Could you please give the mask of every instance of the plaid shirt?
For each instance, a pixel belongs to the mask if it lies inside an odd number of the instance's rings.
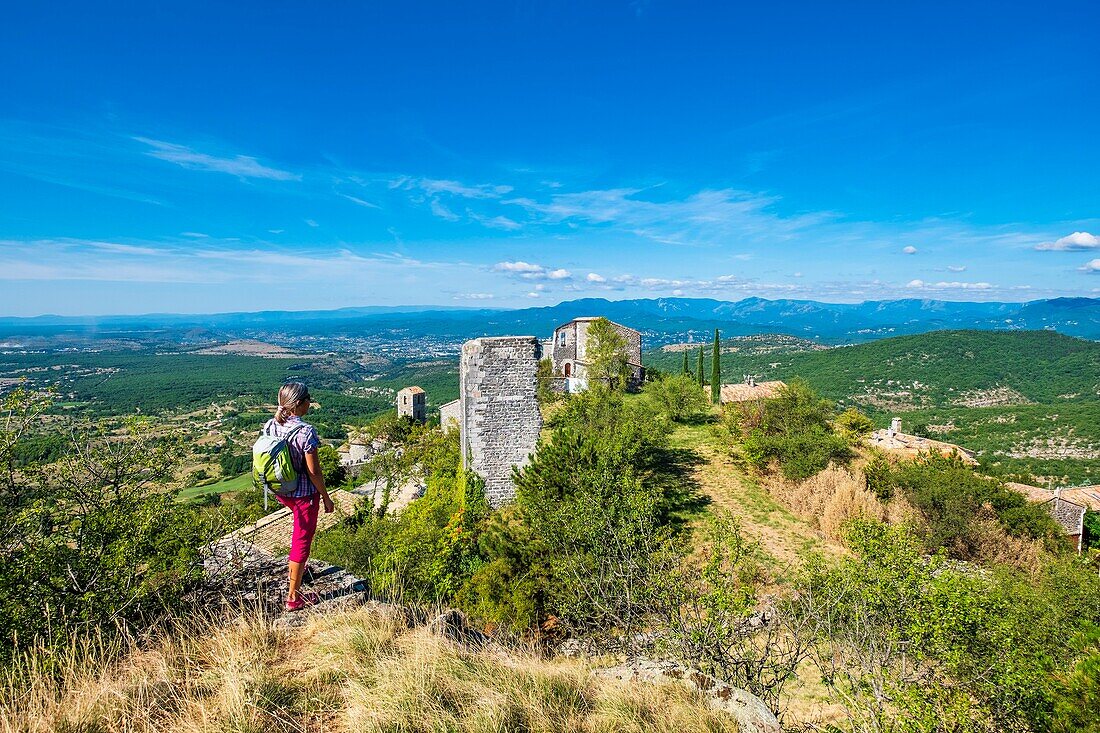
[[[291,415],[282,426],[273,419],[265,423],[264,432],[279,437],[284,437],[297,427],[301,426],[288,442],[292,463],[298,475],[298,484],[294,492],[289,495],[290,498],[308,497],[318,492],[310,480],[306,467],[305,454],[316,451],[320,444],[319,438],[315,429],[299,417]]]

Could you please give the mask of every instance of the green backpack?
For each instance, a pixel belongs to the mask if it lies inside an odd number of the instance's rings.
[[[293,464],[288,441],[305,425],[299,425],[281,437],[274,434],[274,427],[268,426],[253,446],[253,467],[252,471],[253,483],[256,488],[268,490],[279,496],[290,496],[298,487],[298,473]]]

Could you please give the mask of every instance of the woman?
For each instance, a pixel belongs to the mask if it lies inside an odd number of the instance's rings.
[[[290,382],[283,385],[278,394],[278,404],[273,419],[266,424],[264,430],[278,437],[290,436],[288,443],[292,461],[298,476],[297,488],[288,496],[275,495],[278,501],[292,511],[293,527],[289,557],[289,589],[285,607],[287,611],[296,611],[308,605],[315,605],[320,600],[315,593],[302,593],[300,588],[313,537],[316,530],[320,502],[328,514],[335,508],[326,490],[318,456],[319,439],[315,429],[301,419],[309,412],[311,404],[307,386],[298,382]]]

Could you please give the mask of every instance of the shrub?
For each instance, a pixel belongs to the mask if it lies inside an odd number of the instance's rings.
[[[763,591],[768,581],[757,547],[745,539],[735,518],[721,512],[704,524],[698,544],[701,552],[691,553],[685,548],[668,544],[654,567],[653,605],[663,626],[657,647],[662,653],[738,687],[746,689],[761,698],[773,710],[779,710],[783,687],[792,678],[806,651],[806,637],[798,632],[785,602],[766,599]]]
[[[851,406],[843,412],[836,418],[835,423],[838,432],[849,440],[854,441],[871,434],[874,428],[874,423],[872,419]]]
[[[708,413],[711,408],[705,394],[690,375],[679,374],[668,376],[661,380],[647,383],[644,389],[644,394],[658,412],[668,416],[673,421],[684,422]]]
[[[795,379],[792,383],[781,388],[775,396],[756,403],[745,404],[727,412],[724,421],[728,429],[741,433],[742,452],[747,462],[758,471],[766,471],[775,461],[785,477],[790,480],[803,480],[825,469],[831,462],[844,463],[853,456],[848,439],[834,432],[831,422],[833,411],[832,403],[818,396],[804,381]]]
[[[1044,540],[1052,549],[1064,544],[1062,532],[1042,507],[1031,503],[1022,494],[1008,489],[998,480],[979,476],[957,458],[928,453],[913,461],[903,461],[883,472],[875,479],[879,495],[900,492],[920,514],[927,528],[926,544],[930,549],[945,548],[954,556],[963,559],[980,559],[987,539],[975,522],[983,517],[993,516],[1013,537]]]
[[[846,710],[851,730],[970,731],[1072,729],[1062,724],[1077,708],[1064,704],[1072,694],[1089,690],[1076,671],[1089,668],[1092,652],[1086,644],[1072,650],[1065,641],[1094,627],[1100,619],[1100,580],[1074,563],[1062,562],[1045,566],[1036,576],[1005,569],[986,574],[950,565],[942,552],[926,558],[922,541],[907,528],[855,521],[847,537],[857,556],[829,566],[819,559],[810,564],[795,596],[803,617],[818,639],[811,655],[835,701]]]
[[[49,645],[64,645],[71,634],[89,627],[132,628],[182,608],[187,593],[201,580],[200,549],[210,537],[209,530],[192,508],[175,502],[173,493],[162,490],[176,470],[180,436],[152,431],[147,421],[131,421],[122,435],[104,425],[90,435],[74,434],[60,461],[37,471],[35,485],[25,486],[6,511],[5,537],[0,553],[0,656],[9,656],[17,640],[22,646],[38,640]]]

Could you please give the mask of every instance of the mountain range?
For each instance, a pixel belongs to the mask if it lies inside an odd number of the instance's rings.
[[[392,332],[406,337],[467,338],[483,335],[526,334],[549,336],[554,327],[575,317],[601,315],[641,330],[656,343],[703,337],[717,327],[727,336],[784,333],[829,343],[855,343],[884,337],[946,329],[1019,330],[1047,329],[1087,339],[1100,339],[1100,299],[1083,297],[1037,300],[1023,303],[971,302],[913,299],[842,304],[805,300],[771,300],[753,297],[737,301],[690,298],[633,299],[613,301],[592,298],[561,302],[557,305],[510,310],[485,308],[450,308],[426,306],[348,308],[323,311],[272,311],[213,314],[155,314],[132,316],[0,318],[0,336],[60,333],[198,329],[232,336],[271,333],[304,334],[308,333],[351,334]]]

